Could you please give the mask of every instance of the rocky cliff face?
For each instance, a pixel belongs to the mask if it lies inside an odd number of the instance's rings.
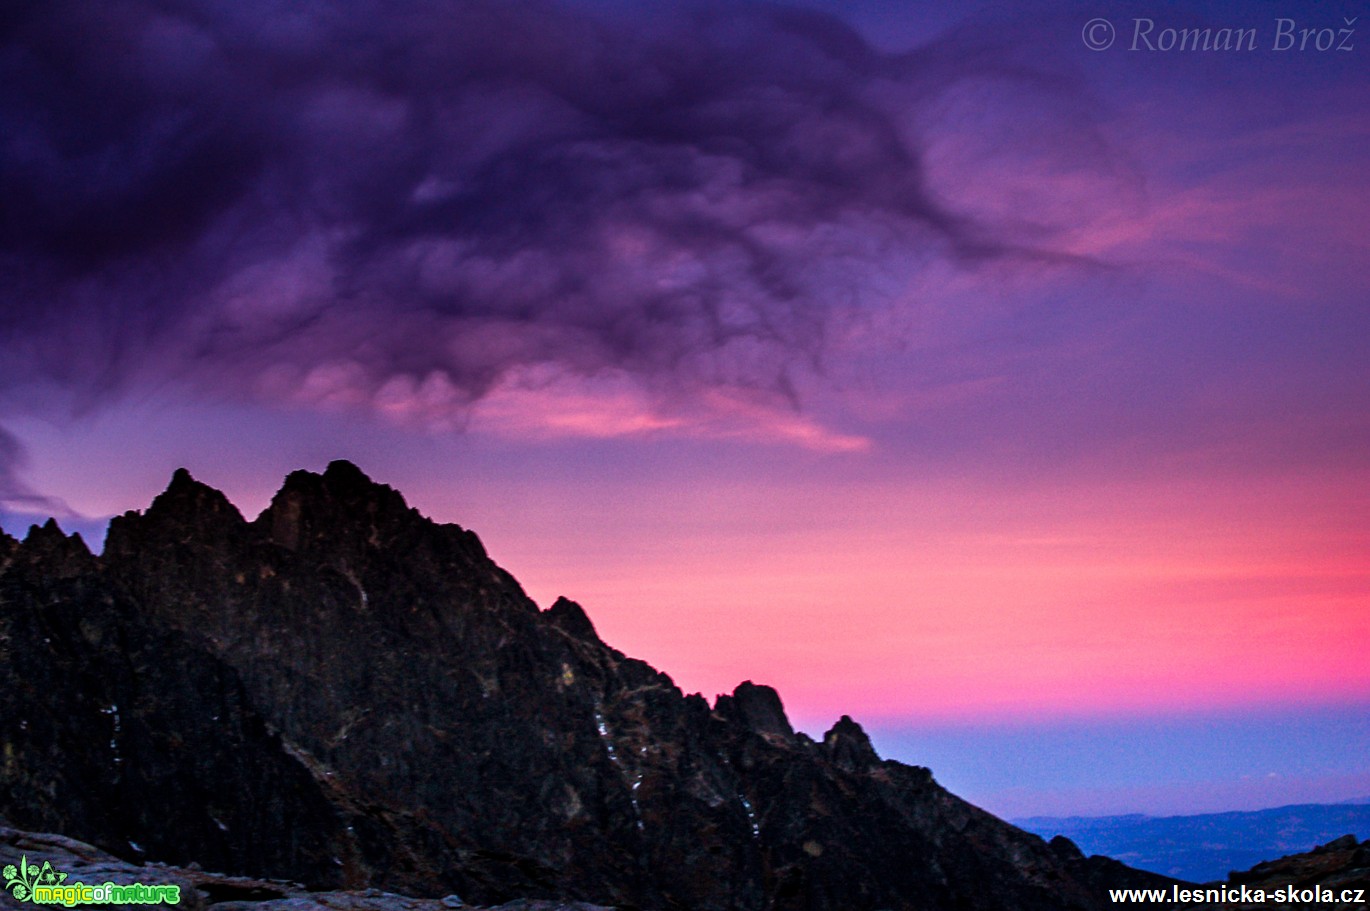
[[[774,690],[746,682],[714,704],[681,693],[667,676],[603,644],[582,608],[564,599],[541,612],[466,530],[425,520],[397,493],[339,461],[322,474],[294,472],[263,514],[250,523],[219,493],[180,471],[147,511],[114,519],[101,558],[51,525],[0,544],[0,812],[16,825],[65,832],[128,859],[205,863],[232,873],[291,878],[323,889],[372,887],[493,904],[524,896],[662,909],[1102,908],[1104,887],[1145,882],[1149,876],[1079,854],[1067,841],[1045,843],[955,798],[922,769],[879,759],[858,724],[845,717],[819,743],[793,731]]]

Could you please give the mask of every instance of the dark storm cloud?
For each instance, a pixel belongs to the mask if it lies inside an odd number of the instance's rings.
[[[868,274],[882,258],[950,256],[968,262],[1005,251],[926,187],[914,111],[950,79],[1003,65],[1001,57],[883,54],[834,18],[744,2],[669,6],[627,22],[536,2],[208,2],[133,0],[96,4],[45,0],[11,5],[0,16],[0,175],[0,336],[7,353],[0,384],[39,374],[90,397],[140,378],[183,379],[241,393],[349,401],[432,394],[460,409],[514,367],[545,364],[586,375],[613,366],[660,388],[727,385],[785,394],[794,364],[818,359],[833,315],[869,294]]]

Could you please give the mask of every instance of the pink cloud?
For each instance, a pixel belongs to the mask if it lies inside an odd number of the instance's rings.
[[[688,398],[652,394],[621,372],[605,372],[590,378],[571,376],[548,365],[514,372],[489,392],[476,407],[469,430],[513,439],[614,438],[656,436],[779,444],[829,452],[856,452],[870,448],[871,440],[825,428],[818,421],[769,396],[760,396],[741,390],[716,389]]]

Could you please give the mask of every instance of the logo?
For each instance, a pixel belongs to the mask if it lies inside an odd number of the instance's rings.
[[[67,874],[54,869],[49,861],[44,861],[41,866],[29,865],[25,854],[18,865],[5,865],[3,872],[6,887],[16,900],[43,905],[60,905],[70,908],[78,904],[178,904],[180,900],[180,886],[173,884],[117,884],[109,882],[98,885],[89,885],[79,882],[66,885]]]

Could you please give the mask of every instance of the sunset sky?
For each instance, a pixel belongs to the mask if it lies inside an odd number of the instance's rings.
[[[16,536],[48,514],[99,544],[108,516],[145,507],[181,465],[255,516],[289,471],[347,457],[433,518],[468,526],[543,607],[561,593],[584,604],[604,639],[710,697],[748,679],[776,686],[798,726],[817,736],[843,712],[864,723],[884,755],[927,766],[950,788],[1002,815],[1220,810],[1370,797],[1370,17],[1337,4],[976,4],[955,15],[905,3],[620,2],[137,0],[95,4],[46,0],[0,11],[0,526]],[[1254,29],[1243,50],[1150,49],[1168,30]]]

